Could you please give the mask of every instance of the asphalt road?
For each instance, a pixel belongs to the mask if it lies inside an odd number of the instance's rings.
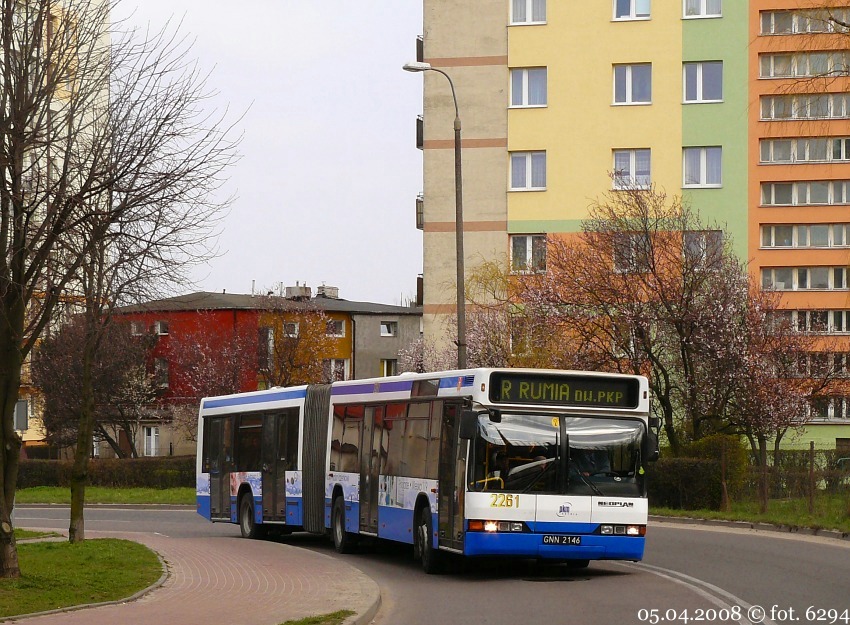
[[[593,563],[585,571],[573,572],[561,566],[540,566],[533,562],[454,562],[445,575],[427,577],[413,560],[410,548],[380,542],[362,547],[359,553],[339,557],[325,538],[301,534],[282,539],[287,543],[341,558],[366,573],[381,586],[383,600],[375,625],[455,623],[484,623],[498,625],[612,624],[783,623],[850,625],[850,541],[796,536],[784,534],[653,523],[650,527],[645,558],[642,563]],[[174,537],[237,536],[238,526],[227,524],[210,524],[190,510],[149,509],[111,507],[87,509],[86,528],[99,531],[154,532]],[[68,520],[68,507],[21,507],[16,511],[16,526],[66,529]]]

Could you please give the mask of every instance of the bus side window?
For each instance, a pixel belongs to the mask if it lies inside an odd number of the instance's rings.
[[[299,431],[300,420],[299,410],[295,409],[287,415],[285,428],[287,431],[286,437],[285,464],[285,470],[298,470],[298,453]]]
[[[428,443],[426,470],[425,477],[431,479],[437,479],[438,473],[440,446],[440,430],[442,423],[443,401],[435,401],[431,403],[431,412],[430,429]]]
[[[333,422],[332,437],[330,453],[330,471],[340,470],[340,455],[344,429],[344,407],[336,405],[333,411]]]
[[[236,432],[236,447],[237,451],[236,466],[236,471],[259,471],[261,463],[260,453],[261,451],[261,441],[262,421],[262,417],[250,417],[243,415],[239,419],[239,425]]]

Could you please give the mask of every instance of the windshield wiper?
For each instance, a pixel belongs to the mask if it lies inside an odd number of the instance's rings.
[[[598,496],[605,496],[598,488],[595,484],[589,481],[582,475],[580,471],[575,471],[576,474],[583,483],[587,486]]]

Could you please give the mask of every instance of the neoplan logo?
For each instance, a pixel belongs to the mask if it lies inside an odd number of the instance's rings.
[[[634,502],[610,501],[600,501],[596,503],[600,507],[609,507],[630,508],[634,508]]]

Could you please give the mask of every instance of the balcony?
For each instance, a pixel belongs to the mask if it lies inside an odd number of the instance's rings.
[[[416,228],[420,230],[424,230],[424,196],[421,192],[416,199]]]

